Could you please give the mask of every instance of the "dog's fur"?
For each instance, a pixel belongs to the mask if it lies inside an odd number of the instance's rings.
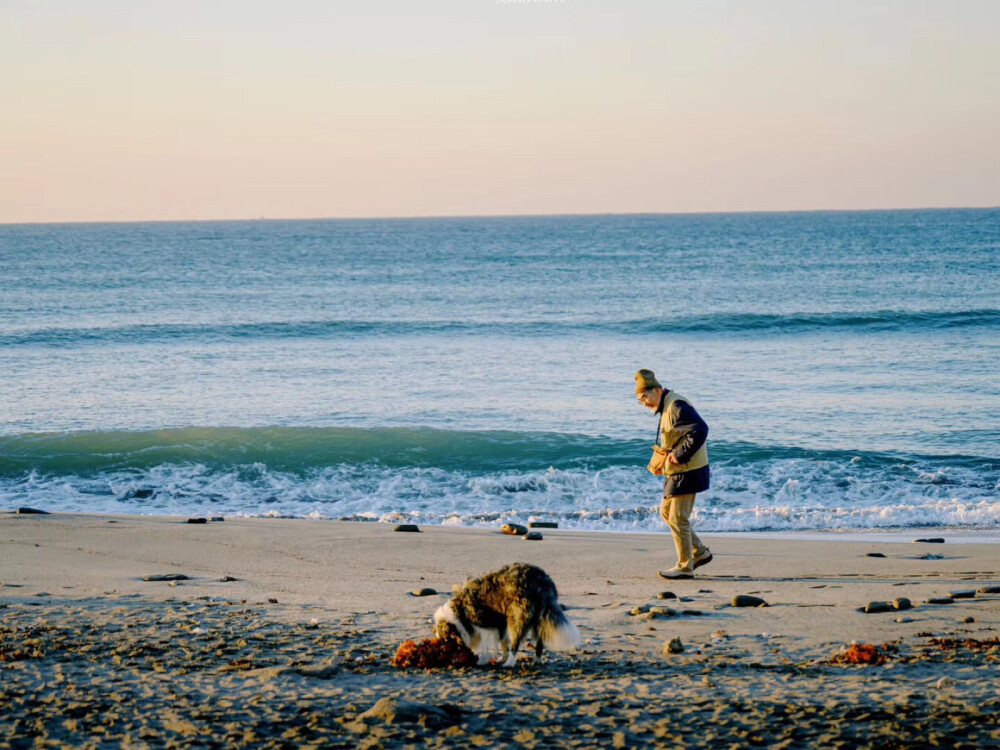
[[[525,637],[535,640],[535,660],[540,660],[545,646],[557,650],[571,649],[580,643],[580,635],[575,625],[567,619],[557,599],[557,590],[551,578],[540,568],[522,563],[515,563],[455,587],[452,599],[434,612],[435,634],[442,638],[451,629],[457,632],[467,647],[478,655],[480,665],[488,662],[490,653],[502,649],[502,666],[513,667],[518,649]]]

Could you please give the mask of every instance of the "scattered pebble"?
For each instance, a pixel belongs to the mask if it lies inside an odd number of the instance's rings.
[[[914,621],[913,618],[909,617],[900,617],[895,620],[895,622],[900,623],[909,623]]]
[[[669,640],[663,645],[663,654],[675,654],[684,652],[684,647],[680,638],[676,637]]]
[[[528,532],[523,536],[524,540],[542,540],[543,536],[541,533],[532,531],[533,532]]]
[[[227,582],[235,582],[241,580],[227,575],[226,576],[221,577],[220,582],[226,583]]]
[[[872,601],[865,606],[863,610],[866,613],[881,613],[893,611],[893,605],[888,602],[882,601]]]
[[[940,560],[945,559],[944,556],[928,553],[919,556],[917,559],[930,560]]]
[[[1000,594],[1000,586],[986,586],[988,587],[979,588],[976,593],[987,594]]]
[[[207,524],[209,519],[202,517],[194,517],[187,519],[186,523],[191,524]]]
[[[958,590],[954,591],[950,591],[949,596],[954,599],[959,599],[974,598],[976,593],[975,590]]]
[[[415,590],[411,592],[411,595],[417,597],[434,596],[438,593],[435,589],[431,588],[420,588],[422,589]]]
[[[940,537],[935,537],[933,538],[918,538],[914,540],[914,543],[928,543],[941,544],[945,543],[945,539]]]
[[[937,597],[935,598],[930,598],[926,600],[926,603],[931,604],[952,604],[954,600],[950,597],[946,598]]]
[[[176,573],[169,574],[156,574],[142,577],[141,581],[152,582],[174,581],[189,580],[187,575]]]
[[[738,595],[733,598],[730,606],[737,607],[765,607],[770,605],[763,599],[758,597],[747,595]]]
[[[867,553],[866,557],[879,558],[885,558],[886,556],[885,554],[878,552],[870,552],[872,553]]]
[[[210,517],[209,520],[211,522],[224,522],[225,518],[220,516],[216,516],[214,517]]]
[[[971,616],[967,616],[960,621],[964,624],[971,624],[975,622],[975,618]]]
[[[501,530],[502,533],[508,535],[522,536],[528,534],[528,529],[522,525],[508,523],[502,525]]]
[[[943,676],[938,680],[936,684],[936,688],[940,690],[941,689],[955,685],[955,680],[948,676]]]
[[[51,513],[41,510],[28,507],[21,507],[17,509],[16,514],[21,515],[47,515]]]
[[[907,610],[913,608],[912,602],[908,598],[900,597],[893,600],[892,605],[894,609],[899,610]]]
[[[670,591],[662,591],[657,596],[658,599],[676,599],[677,597],[675,593]]]
[[[394,527],[393,531],[396,532],[410,532],[408,533],[420,532],[419,527],[415,524],[399,524]]]
[[[558,528],[558,522],[533,521],[528,524],[529,528],[549,528],[553,529]]]

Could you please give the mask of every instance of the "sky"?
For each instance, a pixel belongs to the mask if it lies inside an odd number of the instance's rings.
[[[1000,2],[987,0],[565,0],[561,2],[486,0],[85,0],[0,1],[0,223],[31,222],[870,209],[1000,205]]]

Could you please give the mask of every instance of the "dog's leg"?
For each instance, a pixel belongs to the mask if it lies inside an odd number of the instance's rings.
[[[535,663],[541,663],[543,654],[544,646],[542,639],[536,634],[535,637]]]

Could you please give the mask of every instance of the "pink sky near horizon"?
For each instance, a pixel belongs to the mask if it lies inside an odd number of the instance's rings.
[[[996,54],[1000,3],[972,0],[811,3],[788,0],[497,2],[493,0],[218,2],[10,1],[0,7],[0,222],[801,210],[1000,205],[1000,55]]]

